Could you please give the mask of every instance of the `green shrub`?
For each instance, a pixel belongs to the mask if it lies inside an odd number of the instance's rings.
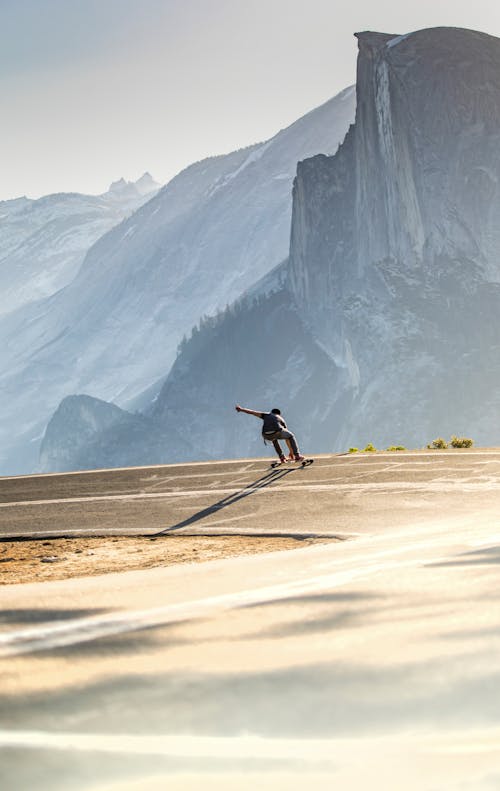
[[[368,443],[364,449],[364,452],[376,452],[377,449],[374,447],[372,443]]]
[[[457,437],[454,435],[452,435],[450,443],[453,448],[470,448],[473,444],[473,440],[469,438],[461,437]]]
[[[427,447],[429,449],[444,449],[448,448],[448,444],[445,439],[444,439],[440,437],[432,441],[432,443],[428,444]]]
[[[358,448],[356,447],[350,447],[349,449],[349,453],[356,453],[358,452]]]
[[[393,445],[389,447],[388,446],[387,451],[404,451],[408,449],[404,446],[399,445],[395,446]]]

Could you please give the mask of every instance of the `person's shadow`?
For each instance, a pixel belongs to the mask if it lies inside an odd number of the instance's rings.
[[[184,520],[153,535],[152,537],[158,537],[189,526],[222,509],[228,507],[283,478],[288,474],[295,471],[294,469],[283,469],[279,468],[268,473],[262,477],[244,487],[245,488],[222,499],[210,506],[196,513]]]

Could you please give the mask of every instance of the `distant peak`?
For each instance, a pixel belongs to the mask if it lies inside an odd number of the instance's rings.
[[[110,185],[109,190],[110,193],[121,193],[126,191],[139,193],[141,195],[145,195],[150,193],[159,189],[160,185],[156,183],[149,172],[145,172],[136,182],[131,181],[127,181],[123,178],[121,178]]]
[[[157,183],[153,178],[150,173],[146,171],[135,183],[136,188],[140,194],[147,194],[160,188],[160,184]]]
[[[120,192],[127,188],[129,186],[129,182],[127,182],[124,178],[120,178],[120,179],[114,182],[112,182],[109,188],[109,192]]]

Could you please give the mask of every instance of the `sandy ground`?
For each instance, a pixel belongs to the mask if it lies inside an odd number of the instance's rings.
[[[233,535],[235,536],[173,536],[151,537],[147,536],[115,537],[68,538],[36,540],[4,540],[0,542],[0,585],[64,579],[105,574],[111,572],[152,568],[182,563],[195,563],[238,556],[292,549],[318,542],[318,539],[272,538]]]

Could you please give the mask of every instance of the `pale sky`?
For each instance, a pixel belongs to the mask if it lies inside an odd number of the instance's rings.
[[[163,184],[184,167],[204,157],[227,152],[267,138],[354,82],[357,45],[352,33],[365,29],[400,34],[423,28],[444,25],[470,28],[500,36],[500,4],[492,0],[279,0],[0,0],[0,200],[25,195],[33,197],[60,191],[100,193],[119,177],[136,180],[146,169]]]

